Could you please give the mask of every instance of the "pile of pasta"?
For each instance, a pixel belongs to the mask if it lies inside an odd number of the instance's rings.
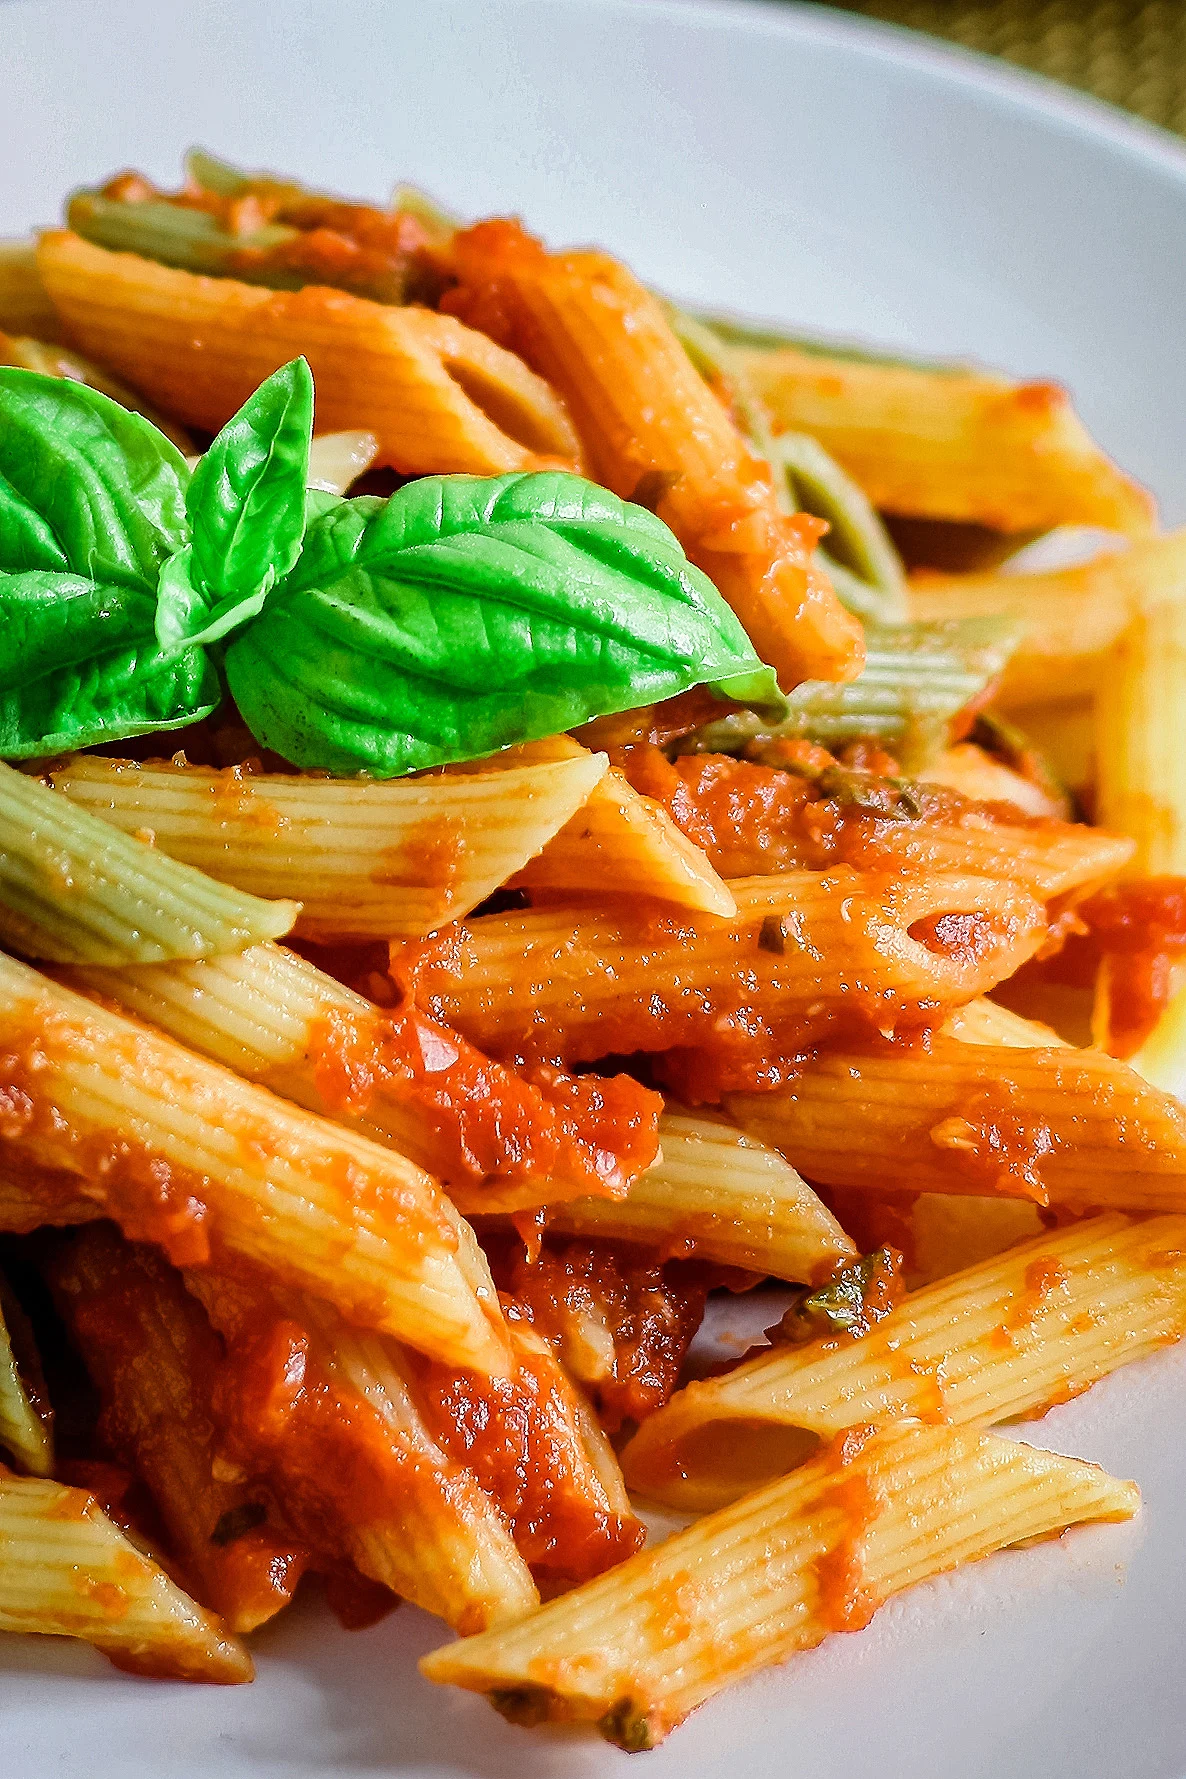
[[[550,252],[511,221],[463,228],[410,191],[377,210],[195,156],[181,194],[129,174],[71,200],[66,226],[0,251],[0,360],[88,383],[153,416],[192,456],[267,374],[303,353],[317,380],[316,483],[382,493],[417,475],[568,466],[660,515],[731,605],[789,697],[781,723],[696,691],[473,761],[386,781],[303,773],[255,748],[230,707],[183,734],[0,768],[0,1218],[7,1275],[0,1352],[0,1629],[85,1637],[124,1669],[226,1683],[252,1678],[245,1637],[285,1607],[309,1571],[349,1626],[409,1600],[460,1634],[421,1663],[426,1677],[480,1692],[514,1722],[583,1721],[626,1749],[647,1749],[725,1683],[867,1621],[898,1590],[1009,1545],[1137,1511],[1136,1485],[991,1429],[1064,1400],[1186,1332],[1186,770],[1174,727],[1186,656],[1186,533],[1159,532],[1151,500],[1095,447],[1060,389],[959,366],[905,363],[678,311],[603,252]],[[743,1360],[705,1374],[688,1355],[710,1298],[771,1285],[769,1336]],[[1024,552],[1049,532],[1079,542],[1075,566],[1036,568]],[[684,1515],[683,1530],[646,1545],[640,1503]]]

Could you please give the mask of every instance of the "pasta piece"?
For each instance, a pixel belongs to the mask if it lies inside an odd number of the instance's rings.
[[[451,1030],[408,1006],[385,1012],[299,956],[263,945],[234,958],[189,965],[75,972],[71,980],[160,1027],[183,1043],[315,1112],[332,1117],[395,1149],[441,1180],[460,1209],[480,1212],[513,1211],[591,1193],[619,1197],[656,1156],[659,1099],[628,1077],[576,1079],[546,1068],[525,1079],[491,1060]]]
[[[742,1134],[735,1126],[670,1105],[660,1121],[661,1159],[633,1182],[625,1199],[584,1198],[548,1207],[547,1227],[550,1231],[648,1244],[664,1254],[684,1255],[791,1281],[818,1281],[856,1254],[856,1248],[827,1208],[775,1150]]]
[[[318,431],[369,430],[379,439],[378,463],[409,476],[446,471],[487,475],[543,467],[579,467],[580,449],[561,401],[519,359],[453,318],[418,307],[391,307],[317,285],[290,293],[171,269],[127,253],[111,253],[67,231],[51,231],[38,244],[38,269],[60,318],[81,347],[187,423],[216,432],[268,375],[300,353],[308,359],[316,381]]]
[[[969,872],[1008,879],[1043,900],[1114,876],[1131,857],[1133,842],[1098,829],[1044,818],[1025,818],[1009,806],[976,803],[944,788],[843,769],[825,755],[805,760],[801,753],[771,748],[767,764],[715,754],[685,754],[670,763],[659,748],[641,743],[610,751],[639,791],[662,803],[684,833],[704,851],[712,865],[727,879],[796,868],[824,869],[840,862],[865,871],[893,872],[901,868]]]
[[[981,1263],[1038,1236],[1043,1229],[1042,1212],[1032,1203],[1016,1199],[921,1193],[910,1206],[910,1247],[906,1280],[914,1289]]]
[[[989,697],[1018,642],[1019,628],[1013,619],[992,616],[865,627],[866,655],[862,673],[848,685],[809,680],[789,694],[787,715],[775,725],[756,713],[740,710],[708,722],[685,745],[704,751],[739,752],[760,759],[770,750],[807,739],[834,750],[848,743],[875,741],[892,752],[908,772],[918,773],[946,746],[965,715]]]
[[[101,1398],[103,1444],[136,1472],[150,1491],[169,1537],[169,1544],[194,1592],[239,1635],[257,1628],[288,1604],[309,1556],[269,1520],[267,1503],[248,1475],[234,1475],[221,1455],[214,1418],[214,1393],[223,1352],[199,1304],[186,1293],[180,1278],[153,1249],[128,1245],[109,1224],[88,1228],[52,1250],[46,1264],[58,1308]]]
[[[1034,573],[942,575],[929,571],[911,577],[910,610],[918,621],[1010,615],[1023,623],[1026,632],[1004,671],[997,700],[1009,709],[1046,703],[1053,695],[1064,702],[1092,694],[1105,677],[1108,653],[1144,605],[1186,595],[1186,527],[1167,534],[1137,539],[1125,548],[1074,567]]]
[[[1157,516],[1151,496],[1109,460],[1092,441],[1062,388],[1052,383],[1022,383],[961,365],[931,367],[837,356],[787,347],[772,351],[738,351],[737,364],[772,417],[775,429],[807,433],[816,438],[859,485],[876,508],[895,513],[975,523],[1005,532],[1044,530],[1063,524],[1081,524],[1140,535],[1150,532]]]
[[[777,1344],[721,1376],[691,1383],[639,1429],[623,1457],[630,1486],[681,1511],[707,1512],[784,1472],[849,1425],[880,1425],[906,1417],[957,1425],[987,1426],[1036,1413],[1078,1394],[1119,1366],[1148,1355],[1186,1333],[1186,1216],[1166,1216],[1135,1222],[1110,1214],[1035,1239],[911,1294],[860,1338],[831,1338],[800,1345]]]
[[[162,1245],[175,1264],[205,1265],[223,1255],[272,1269],[281,1281],[334,1301],[350,1316],[455,1362],[497,1370],[507,1358],[501,1317],[471,1234],[429,1176],[396,1153],[294,1107],[153,1031],[73,993],[15,961],[0,955],[0,1107],[0,1162],[5,1172],[28,1165],[56,1171],[45,1183],[45,1221],[54,1221],[56,1189],[91,1199],[132,1238]]]
[[[129,386],[71,348],[22,335],[0,335],[0,363],[82,383],[100,391],[126,408],[144,415],[186,455],[193,451],[193,442],[188,433],[149,405]]]
[[[354,429],[324,434],[311,441],[308,468],[308,484],[313,489],[345,496],[354,482],[372,466],[378,454],[379,442],[374,432]]]
[[[224,1461],[263,1481],[318,1562],[351,1563],[359,1572],[465,1632],[514,1621],[538,1604],[538,1593],[498,1511],[469,1468],[448,1458],[430,1432],[417,1403],[410,1355],[395,1342],[348,1325],[329,1304],[275,1290],[267,1281],[190,1273],[187,1280],[226,1339],[226,1357],[219,1371],[214,1400]]]
[[[0,1630],[79,1637],[101,1649],[117,1667],[133,1674],[238,1685],[253,1679],[253,1665],[245,1647],[187,1595],[105,1515],[88,1492],[39,1478],[18,1478],[0,1469],[0,1544],[5,1556],[0,1568]]]
[[[1135,1052],[1127,1058],[1129,1066],[1151,1085],[1181,1100],[1186,1100],[1186,983],[1179,968],[1177,975],[1177,986],[1154,1027]]]
[[[58,963],[147,963],[177,957],[190,959],[238,951],[262,939],[279,937],[289,931],[299,910],[291,900],[270,902],[217,885],[204,875],[157,852],[140,837],[118,833],[110,823],[53,795],[44,784],[0,763],[0,939],[27,954]]]
[[[1179,733],[1183,696],[1186,691],[1186,575],[1180,599],[1151,604],[1128,626],[1112,651],[1096,694],[1097,811],[1100,821],[1135,839],[1136,851],[1130,867],[1133,875],[1152,876],[1186,873],[1186,765]]]
[[[56,341],[60,336],[60,325],[57,314],[38,273],[36,241],[29,238],[0,240],[0,330],[20,336],[34,335],[39,341]]]
[[[1126,1519],[1138,1511],[1139,1490],[1088,1464],[990,1435],[940,1428],[909,1427],[875,1433],[857,1428],[800,1470],[650,1548],[621,1568],[550,1604],[521,1625],[440,1649],[421,1660],[426,1677],[486,1693],[497,1709],[515,1722],[570,1721],[595,1723],[603,1736],[631,1752],[652,1747],[689,1712],[731,1681],[821,1642],[829,1631],[862,1629],[885,1599],[912,1584],[1003,1547],[1054,1533],[1077,1521]]]
[[[849,680],[859,672],[863,656],[860,624],[841,607],[826,577],[810,560],[822,526],[806,515],[785,515],[769,469],[752,451],[717,396],[706,386],[676,337],[658,300],[620,263],[598,253],[549,254],[515,223],[489,222],[458,235],[453,244],[462,288],[448,293],[444,304],[479,325],[510,325],[514,343],[566,398],[598,479],[623,498],[643,498],[670,525],[692,560],[711,577],[787,690],[805,679]]]
[[[66,1172],[32,1167],[22,1162],[12,1165],[3,1154],[0,1142],[0,1233],[26,1235],[43,1226],[65,1227],[97,1219],[103,1214],[93,1200],[83,1195],[83,1182]]]
[[[924,1007],[968,1000],[1011,972],[1040,943],[1045,921],[1039,905],[1001,881],[950,874],[882,882],[845,868],[825,874],[794,871],[733,882],[739,915],[732,921],[662,913],[612,914],[546,908],[461,922],[420,945],[393,948],[393,965],[431,1012],[488,1049],[538,1047],[580,1062],[611,1054],[753,1037],[755,1019],[776,1025],[784,1041],[800,1043],[844,1020],[883,1030],[920,1017]]]
[[[572,818],[607,772],[607,760],[573,746],[573,756],[495,772],[440,774],[383,783],[153,763],[143,765],[82,754],[46,777],[83,809],[130,834],[149,831],[159,852],[255,895],[286,896],[299,885],[297,931],[313,939],[419,936],[470,910],[536,854]]]
[[[50,1475],[53,1468],[53,1413],[46,1392],[31,1328],[18,1301],[0,1274],[0,1446],[23,1472],[42,1477]]]
[[[698,846],[690,843],[663,808],[636,792],[622,773],[611,769],[598,781],[579,810],[509,882],[508,887],[582,894],[644,896],[711,914],[733,916],[737,910],[732,896]],[[572,759],[585,752],[570,736],[563,735],[508,751],[538,759]]]
[[[973,801],[984,803],[1013,803],[1025,814],[1035,818],[1062,819],[1068,814],[1066,798],[1052,794],[1047,786],[1023,775],[976,744],[965,742],[949,748],[921,774],[924,782],[946,787]]]
[[[1098,1051],[1073,1049],[1039,1029],[1037,1046],[961,1041],[955,1036],[935,1035],[927,1046],[887,1045],[864,1054],[845,1048],[823,1052],[787,1087],[765,1094],[729,1094],[725,1107],[744,1129],[779,1148],[812,1182],[878,1192],[928,1192],[1008,1195],[1082,1211],[1098,1207],[1153,1211],[1186,1211],[1186,1108],[1146,1083],[1127,1065]]]

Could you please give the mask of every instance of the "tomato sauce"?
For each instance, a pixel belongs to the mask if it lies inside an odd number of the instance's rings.
[[[1087,990],[1094,988],[1102,972],[1106,974],[1107,1029],[1096,1035],[1112,1055],[1124,1059],[1133,1055],[1152,1032],[1175,990],[1175,967],[1186,958],[1186,877],[1166,877],[1121,882],[1103,889],[1075,905],[1063,929],[1061,946],[1049,946],[1019,973],[1019,983],[1051,983]]]
[[[663,1262],[651,1249],[597,1240],[545,1236],[534,1257],[513,1237],[486,1236],[485,1244],[496,1283],[516,1300],[534,1327],[549,1341],[566,1367],[591,1394],[603,1424],[611,1430],[642,1420],[666,1402],[676,1386],[686,1353],[702,1319],[711,1277],[704,1268],[677,1261]]]

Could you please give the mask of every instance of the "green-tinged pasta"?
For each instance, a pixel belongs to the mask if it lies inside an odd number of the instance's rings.
[[[267,901],[225,886],[81,808],[32,777],[0,763],[0,940],[26,955],[51,962],[117,965],[199,958],[237,952],[264,939],[281,937],[290,930],[300,908],[292,901]]]
[[[246,1649],[216,1618],[188,1596],[102,1512],[91,1494],[50,1480],[14,1476],[0,1469],[0,1630],[78,1637],[98,1647],[120,1668],[133,1673],[222,1684],[244,1683],[253,1679],[253,1665]]]
[[[864,620],[896,623],[908,616],[903,565],[884,525],[859,486],[840,467],[817,440],[801,431],[776,433],[764,405],[754,391],[741,360],[711,328],[682,311],[668,305],[668,320],[697,368],[709,383],[724,385],[737,417],[756,450],[769,461],[775,473],[776,490],[788,513],[805,511],[828,522],[829,531],[817,554],[842,602]]]
[[[838,359],[858,363],[911,369],[935,375],[961,375],[969,369],[966,363],[954,360],[933,360],[878,351],[860,343],[813,334],[802,335],[772,326],[756,324],[730,317],[701,313],[695,319],[709,335],[714,336],[725,346],[760,352],[792,349],[830,359]]]
[[[50,1475],[53,1465],[52,1426],[31,1329],[18,1302],[0,1275],[0,1445],[22,1471],[38,1476]]]
[[[790,714],[780,725],[770,726],[752,713],[738,712],[706,724],[681,746],[683,751],[741,753],[760,759],[762,745],[782,739],[806,738],[832,748],[860,738],[876,739],[895,754],[906,771],[920,771],[948,745],[953,718],[998,678],[1019,639],[1020,628],[1014,620],[989,618],[867,627],[867,662],[860,677],[846,685],[807,681],[789,695]]]

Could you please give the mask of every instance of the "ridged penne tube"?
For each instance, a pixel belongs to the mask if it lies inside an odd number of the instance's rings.
[[[1137,1051],[1126,1059],[1130,1067],[1150,1084],[1186,1102],[1186,982],[1179,973],[1179,983],[1152,1031],[1144,1040]]]
[[[1047,785],[1024,776],[976,744],[965,742],[951,747],[930,764],[921,775],[924,782],[945,787],[976,803],[1013,803],[1025,814],[1035,818],[1064,820],[1068,813],[1068,800]]]
[[[1118,1367],[1146,1356],[1186,1334],[1186,1215],[1137,1221],[1108,1214],[1032,1240],[911,1294],[859,1339],[843,1335],[799,1345],[776,1345],[721,1376],[690,1383],[641,1426],[623,1457],[628,1481],[641,1494],[688,1512],[709,1511],[782,1473],[850,1425],[880,1425],[904,1418],[984,1427],[1036,1413],[1078,1394]]]
[[[662,1159],[640,1176],[622,1200],[584,1198],[548,1208],[547,1227],[552,1231],[642,1243],[666,1253],[697,1258],[787,1280],[816,1282],[856,1256],[855,1246],[828,1209],[777,1152],[724,1122],[670,1106],[660,1121]]]
[[[201,1266],[223,1254],[272,1270],[281,1281],[334,1301],[349,1316],[397,1335],[443,1359],[497,1371],[507,1357],[501,1318],[470,1232],[428,1175],[399,1155],[324,1119],[314,1117],[138,1023],[83,998],[12,959],[0,956],[0,1091],[10,1109],[0,1136],[0,1167],[55,1170],[54,1185],[92,1199],[133,1239],[156,1242],[178,1263]],[[54,1221],[55,1195],[46,1178],[46,1221]]]
[[[927,782],[891,780],[828,766],[810,779],[786,765],[781,749],[771,749],[769,763],[696,752],[669,762],[657,747],[634,747],[625,760],[635,786],[659,800],[726,880],[799,868],[824,869],[843,862],[870,873],[953,871],[1008,879],[1043,901],[1116,875],[1132,855],[1133,841],[1094,827],[1041,817],[1027,818],[1006,804],[974,802]]]
[[[37,244],[33,238],[0,240],[0,331],[20,336],[33,336],[42,341],[55,341],[60,337],[61,325],[56,311],[46,291],[37,268]]]
[[[480,323],[492,289],[526,357],[566,398],[598,479],[624,498],[646,498],[677,535],[690,558],[712,578],[743,624],[758,653],[788,689],[805,679],[848,680],[859,671],[862,660],[861,625],[846,612],[811,556],[821,528],[816,520],[784,514],[769,469],[753,452],[716,394],[707,387],[675,335],[660,303],[622,264],[598,252],[549,254],[516,225],[494,221],[454,237],[454,252],[462,283],[459,307]]]
[[[707,913],[730,916],[737,912],[733,897],[702,851],[684,835],[661,805],[635,791],[623,774],[612,768],[598,781],[579,810],[509,883],[508,887],[586,894],[653,898]],[[567,760],[585,751],[571,737],[564,735],[509,751],[515,755]]]
[[[791,1475],[695,1523],[608,1574],[549,1604],[518,1626],[439,1649],[420,1662],[426,1677],[486,1693],[499,1711],[516,1722],[562,1721],[595,1723],[603,1736],[631,1752],[651,1748],[688,1713],[731,1681],[819,1643],[830,1631],[862,1629],[882,1602],[908,1586],[1004,1547],[1055,1533],[1076,1522],[1130,1518],[1139,1508],[1139,1490],[1085,1463],[983,1433],[915,1426],[874,1433],[858,1428]]]
[[[21,1471],[38,1476],[49,1476],[53,1468],[52,1412],[45,1391],[30,1326],[19,1303],[0,1274],[0,1447]]]
[[[393,966],[415,986],[422,1005],[487,1049],[541,1045],[576,1061],[704,1041],[741,1013],[766,1019],[802,1040],[844,1018],[883,1031],[929,1007],[967,1001],[1013,971],[1040,943],[1045,918],[1038,904],[1000,880],[939,874],[887,881],[844,868],[826,873],[793,871],[732,882],[739,914],[731,921],[693,915],[579,913],[563,908],[543,908],[462,922],[419,944],[393,948]]]
[[[1150,1211],[1186,1211],[1186,1108],[1142,1080],[1129,1066],[1098,1051],[1073,1049],[1050,1037],[1041,1048],[965,1041],[937,1034],[925,1047],[892,1044],[862,1054],[845,1046],[823,1052],[788,1086],[767,1094],[727,1094],[726,1109],[743,1128],[777,1147],[813,1183],[885,1192],[933,1192],[1015,1196],[1083,1211],[1102,1207]]]
[[[736,352],[736,362],[780,430],[805,432],[818,439],[880,509],[895,513],[974,523],[1005,532],[1048,529],[1061,524],[1088,525],[1140,535],[1150,531],[1157,513],[1150,495],[1109,460],[1089,436],[1062,387],[1051,383],[1020,383],[967,366],[928,367],[787,349]]]
[[[102,1512],[91,1494],[40,1478],[18,1478],[0,1469],[0,1544],[5,1556],[0,1568],[0,1630],[77,1637],[94,1644],[124,1671],[156,1677],[229,1684],[252,1680],[254,1668],[245,1646],[226,1632],[219,1620],[191,1599]]]
[[[275,1290],[268,1282],[190,1273],[186,1280],[227,1342],[217,1394],[225,1462],[263,1479],[286,1519],[309,1547],[315,1565],[351,1563],[361,1573],[464,1632],[515,1621],[538,1604],[538,1593],[498,1511],[469,1468],[446,1457],[428,1430],[416,1402],[408,1355],[395,1341],[349,1326],[328,1303]],[[279,1394],[285,1400],[285,1412],[261,1411]]]
[[[246,1473],[232,1480],[220,1452],[213,1403],[223,1351],[200,1305],[187,1293],[179,1276],[155,1250],[127,1243],[109,1223],[76,1232],[49,1252],[46,1267],[57,1305],[102,1402],[104,1443],[147,1485],[188,1585],[238,1634],[248,1633],[287,1605],[308,1559],[291,1537],[270,1526],[263,1494]]]
[[[0,940],[30,955],[56,963],[126,964],[201,957],[238,951],[261,940],[280,937],[290,930],[298,910],[292,901],[271,902],[215,882],[97,816],[57,796],[39,781],[0,763]]]
[[[418,306],[392,307],[318,285],[287,293],[169,268],[131,254],[109,252],[67,231],[51,231],[38,244],[38,269],[51,300],[72,339],[178,418],[209,431],[217,431],[269,374],[301,353],[308,359],[316,382],[318,431],[369,430],[380,440],[378,462],[406,475],[457,472],[490,475],[548,465],[578,467],[579,445],[560,399],[515,356],[453,318]]]
[[[168,1032],[172,1037],[314,1112],[333,1118],[396,1150],[445,1184],[456,1205],[468,1211],[513,1211],[592,1192],[619,1196],[656,1154],[658,1100],[631,1081],[566,1080],[552,1093],[479,1053],[459,1035],[408,1006],[388,1014],[293,952],[262,945],[231,959],[191,965],[72,972],[71,980]],[[0,1220],[4,1213],[4,1183],[0,1177]]]
[[[186,431],[153,408],[132,388],[71,348],[22,335],[0,334],[0,363],[82,383],[98,390],[128,409],[143,414],[185,454],[192,453],[194,443]],[[0,283],[4,275],[0,269]]]
[[[1186,684],[1186,584],[1181,599],[1151,604],[1129,625],[1112,650],[1096,694],[1095,739],[1098,820],[1137,842],[1130,872],[1142,876],[1179,875],[1186,871],[1186,756],[1180,732]]]
[[[535,855],[572,818],[609,769],[606,757],[573,747],[573,757],[483,773],[436,774],[390,782],[323,778],[111,760],[81,754],[47,779],[79,807],[128,833],[151,832],[156,850],[253,895],[285,895],[300,884],[298,932],[314,939],[419,936],[473,908]]]
[[[910,584],[910,608],[915,619],[932,621],[1000,615],[1019,619],[1025,632],[1003,673],[997,700],[1011,709],[1056,699],[1068,701],[1093,693],[1105,678],[1108,653],[1144,605],[1186,596],[1186,527],[1167,534],[1135,539],[1128,547],[1070,568],[1033,573],[944,575],[930,571],[916,573]]]
[[[354,429],[324,434],[311,441],[308,466],[308,484],[311,488],[344,496],[354,482],[372,466],[378,454],[379,442],[373,431]]]

